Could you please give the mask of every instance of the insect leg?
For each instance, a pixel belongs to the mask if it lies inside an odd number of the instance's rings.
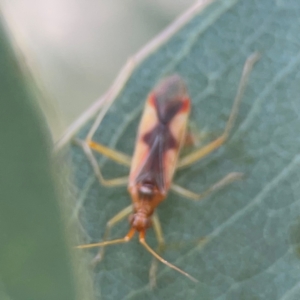
[[[180,168],[190,165],[195,162],[201,159],[220,147],[227,140],[232,128],[234,125],[237,115],[240,103],[242,99],[244,92],[248,79],[253,67],[256,62],[260,57],[259,53],[254,53],[248,57],[245,63],[240,81],[231,112],[223,133],[218,138],[211,142],[207,145],[187,155],[181,159],[178,163],[177,167]]]
[[[156,212],[153,214],[152,221],[153,227],[155,232],[158,243],[158,246],[156,250],[157,253],[160,254],[162,253],[165,247],[165,243],[161,226],[157,213]],[[151,265],[149,272],[149,279],[151,288],[154,288],[156,285],[156,276],[158,264],[156,263],[158,262],[157,259],[153,259]]]
[[[105,230],[103,237],[103,242],[107,241],[108,238],[110,233],[111,228],[128,216],[132,211],[132,205],[129,206],[122,210],[116,215],[107,222]],[[105,248],[106,247],[101,247],[99,251],[95,257],[92,262],[93,267],[94,266],[102,260],[104,256]]]
[[[238,180],[242,179],[243,175],[242,173],[234,172],[228,174],[223,178],[214,184],[205,191],[202,193],[195,193],[173,183],[171,187],[171,191],[172,190],[180,195],[185,197],[196,201],[201,200],[210,194],[237,180]]]
[[[89,160],[94,171],[96,176],[101,184],[101,185],[106,186],[118,186],[127,185],[128,181],[128,175],[127,177],[123,177],[112,179],[105,179],[102,174],[99,166],[91,150],[91,149],[86,142],[77,139],[73,141],[78,145],[81,146],[85,153],[88,159]]]
[[[107,147],[101,144],[95,142],[91,140],[87,140],[86,143],[90,148],[118,163],[122,164],[126,166],[131,166],[131,157],[127,156],[127,155],[120,152]]]

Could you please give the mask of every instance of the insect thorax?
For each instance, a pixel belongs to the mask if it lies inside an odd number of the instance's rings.
[[[157,189],[153,183],[149,182],[145,182],[140,185],[138,190],[140,199],[151,200],[154,196],[156,192],[155,190]]]

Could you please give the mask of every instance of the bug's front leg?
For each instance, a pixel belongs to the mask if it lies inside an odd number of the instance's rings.
[[[128,216],[132,211],[132,205],[129,206],[122,210],[107,222],[106,225],[105,231],[103,237],[102,243],[106,242],[108,240],[111,229],[118,223]],[[101,246],[99,251],[95,257],[92,261],[91,265],[94,267],[97,264],[102,260],[104,256],[105,248],[104,246]],[[83,249],[84,245],[82,245],[78,247]],[[86,245],[87,247],[89,246],[87,245]]]

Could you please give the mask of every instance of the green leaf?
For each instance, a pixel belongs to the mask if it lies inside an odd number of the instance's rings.
[[[24,72],[26,67],[17,60],[15,53],[1,23],[0,28],[0,142],[0,272],[0,298],[10,300],[72,299],[76,299],[74,277],[70,262],[70,256],[67,245],[59,204],[62,199],[59,196],[53,174],[53,163],[51,157],[52,147],[49,134],[36,103],[37,91],[28,73]]]
[[[115,149],[131,154],[133,150],[137,126],[147,94],[162,78],[177,72],[186,80],[193,105],[191,118],[206,143],[221,134],[229,115],[245,60],[255,50],[261,54],[261,58],[252,71],[233,133],[226,145],[206,158],[177,173],[175,182],[193,191],[201,192],[230,172],[236,171],[245,173],[245,180],[233,184],[197,203],[183,198],[171,192],[158,211],[166,241],[168,246],[162,256],[200,280],[196,285],[180,274],[163,265],[159,265],[157,288],[151,291],[148,284],[148,272],[152,258],[135,240],[127,244],[107,247],[104,259],[94,271],[95,293],[101,299],[203,299],[234,300],[275,299],[294,300],[300,298],[300,209],[300,83],[300,34],[300,4],[298,0],[283,1],[263,0],[225,0],[214,2],[203,11],[194,16],[168,40],[145,59],[135,70],[108,112],[93,139]],[[106,222],[131,202],[126,188],[104,188],[98,183],[87,159],[79,147],[73,145],[71,151],[78,200],[76,208],[87,243],[101,240]],[[106,178],[118,177],[129,173],[125,167],[120,167],[99,155],[96,156]],[[121,238],[127,233],[128,223],[124,222],[117,225],[112,231],[111,238]],[[89,121],[80,128],[78,135],[83,140],[93,121]],[[156,242],[151,228],[147,234],[148,243],[155,248]],[[82,250],[92,257],[97,251]],[[198,243],[205,236],[207,244]]]

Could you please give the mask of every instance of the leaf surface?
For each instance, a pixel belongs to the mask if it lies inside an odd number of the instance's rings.
[[[136,132],[143,105],[148,93],[163,78],[177,72],[186,80],[193,105],[191,120],[197,128],[204,144],[221,134],[231,109],[245,60],[255,50],[261,54],[261,58],[252,71],[234,129],[230,139],[221,149],[190,167],[177,172],[175,182],[193,191],[201,192],[231,171],[244,172],[246,178],[229,186],[197,203],[183,198],[171,192],[158,211],[168,247],[162,256],[200,280],[195,284],[179,274],[163,265],[159,265],[157,289],[150,291],[148,283],[148,272],[152,257],[134,240],[130,244],[107,247],[105,259],[96,267],[94,274],[95,292],[99,299],[177,299],[252,300],[256,299],[289,300],[299,299],[300,293],[299,251],[300,233],[300,133],[300,51],[300,3],[296,0],[285,1],[223,0],[217,1],[195,16],[170,39],[136,68],[126,85],[110,109],[93,139],[130,155],[133,150]],[[78,215],[87,243],[101,240],[106,222],[131,202],[126,188],[106,188],[100,186],[85,156],[80,148],[72,146],[71,152],[78,199]],[[128,174],[128,170],[96,155],[107,179]],[[112,229],[111,238],[123,237],[128,229],[128,222],[122,222]],[[90,121],[81,128],[78,137],[83,139],[91,125]],[[153,231],[149,230],[147,237],[149,244],[155,247],[156,243]],[[204,236],[207,243],[203,246],[200,242]]]
[[[3,18],[0,23],[0,166],[0,299],[11,300],[29,300],[76,299],[74,276],[71,268],[69,251],[66,242],[59,204],[60,198],[54,178],[51,155],[52,147],[47,129],[36,102],[37,90],[26,70],[22,60],[18,61],[17,56],[3,25]]]

